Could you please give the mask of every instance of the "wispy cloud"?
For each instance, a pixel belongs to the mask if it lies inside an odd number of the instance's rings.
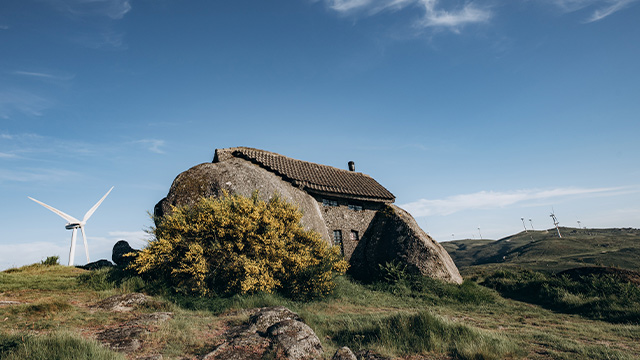
[[[0,152],[0,159],[5,158],[5,159],[8,158],[16,158],[17,156],[17,155],[10,153],[8,153]]]
[[[422,16],[414,25],[419,28],[435,28],[448,29],[458,33],[460,28],[466,25],[477,23],[483,23],[488,21],[492,18],[492,13],[488,8],[479,6],[472,2],[466,2],[462,3],[449,1],[445,2],[438,0],[324,0],[329,8],[339,13],[345,14],[371,16],[386,11],[396,11],[410,7],[415,7],[422,10]]]
[[[587,19],[586,22],[593,22],[598,21],[616,12],[621,10],[637,0],[617,0],[615,1],[607,1],[608,5],[594,11],[590,18]]]
[[[0,117],[7,119],[15,112],[31,116],[41,116],[44,110],[51,107],[53,105],[53,101],[27,91],[21,90],[7,90],[5,91],[0,91]]]
[[[549,0],[563,12],[573,12],[589,8],[591,9],[595,8],[590,16],[584,21],[587,23],[598,21],[603,19],[627,7],[638,0]]]
[[[634,188],[618,187],[610,188],[562,188],[547,190],[529,189],[506,192],[486,191],[481,191],[476,193],[455,195],[442,199],[431,200],[427,199],[421,199],[401,206],[416,217],[438,215],[449,215],[463,210],[503,208],[517,204],[535,201],[556,199],[573,196],[601,196],[618,195],[624,192],[636,192],[640,190]]]
[[[143,140],[138,140],[133,143],[135,143],[144,145],[149,151],[160,154],[164,154],[164,151],[160,148],[165,145],[165,141],[164,140],[156,139],[141,139]]]
[[[47,182],[45,183],[54,182],[63,182],[73,178],[77,178],[84,175],[82,175],[76,172],[58,169],[40,168],[25,168],[21,169],[0,169],[0,184],[4,182],[13,182],[32,183]]]
[[[96,16],[103,17],[107,17],[115,20],[123,18],[132,8],[129,0],[45,0],[49,3],[62,12],[72,15],[80,17]]]
[[[0,30],[8,30],[10,27],[8,25],[0,24]]]
[[[42,79],[53,80],[69,80],[73,79],[76,75],[62,75],[39,72],[28,71],[16,70],[11,72],[11,74],[16,75],[29,77]]]

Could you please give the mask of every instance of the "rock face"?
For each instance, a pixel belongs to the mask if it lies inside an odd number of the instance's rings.
[[[97,261],[88,263],[86,265],[78,266],[76,267],[86,270],[96,270],[104,268],[109,268],[114,266],[114,264],[109,261],[105,259],[102,259]]]
[[[387,208],[377,213],[370,226],[353,253],[351,261],[352,266],[350,270],[354,277],[367,280],[379,272],[379,265],[396,261],[407,265],[406,270],[411,273],[417,273],[450,282],[461,284],[462,279],[456,266],[444,248],[425,233],[407,211],[390,204]]]
[[[92,306],[94,308],[109,311],[125,312],[133,310],[133,308],[144,303],[148,301],[148,297],[146,295],[139,293],[130,293],[126,294],[120,295],[115,295],[105,299],[99,302]]]
[[[246,360],[267,358],[274,359],[300,360],[305,359],[318,359],[322,357],[323,349],[317,336],[300,318],[297,314],[284,307],[271,307],[252,310],[254,314],[243,324],[230,329],[224,334],[222,343],[217,346],[215,350],[204,356],[203,360]]]
[[[131,261],[133,261],[134,257],[123,256],[130,253],[135,253],[139,251],[131,248],[127,241],[123,240],[119,240],[114,246],[112,252],[112,260],[117,266],[121,267],[125,267],[129,265]]]
[[[157,219],[171,212],[171,206],[192,205],[201,197],[220,196],[226,191],[231,194],[239,194],[245,196],[251,196],[254,191],[258,190],[261,199],[267,200],[277,194],[290,203],[298,206],[303,213],[301,222],[305,228],[318,231],[328,242],[327,229],[322,217],[318,203],[305,192],[284,181],[276,175],[256,165],[241,159],[230,159],[224,162],[214,163],[205,163],[197,165],[178,175],[174,181],[167,196],[155,205],[153,218]]]

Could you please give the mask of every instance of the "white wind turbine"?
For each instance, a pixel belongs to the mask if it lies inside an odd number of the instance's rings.
[[[76,241],[77,229],[80,228],[82,235],[88,264],[90,262],[87,242],[85,233],[84,226],[88,220],[112,190],[113,186],[107,193],[86,213],[81,221],[63,212],[48,205],[33,198],[28,198],[36,202],[67,220],[69,222],[65,225],[65,229],[72,230],[71,245],[69,259],[69,266],[72,266],[74,260]]]

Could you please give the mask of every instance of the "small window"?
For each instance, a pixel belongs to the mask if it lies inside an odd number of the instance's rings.
[[[341,230],[335,230],[333,231],[334,237],[334,245],[337,245],[342,243],[342,234]]]
[[[357,231],[353,230],[351,230],[350,237],[351,240],[356,242],[359,241],[359,235]]]
[[[351,210],[358,211],[362,211],[363,209],[363,207],[361,205],[349,204],[348,207]]]
[[[333,233],[334,238],[333,240],[334,246],[340,246],[340,249],[343,256],[344,254],[344,250],[342,240],[342,234],[341,230],[334,230]]]
[[[338,204],[337,200],[324,199],[323,197],[323,206],[332,206],[337,207],[338,205]]]

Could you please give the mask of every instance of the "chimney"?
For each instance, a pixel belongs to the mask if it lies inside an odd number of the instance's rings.
[[[355,165],[354,161],[349,161],[348,164],[349,171],[355,171]]]

